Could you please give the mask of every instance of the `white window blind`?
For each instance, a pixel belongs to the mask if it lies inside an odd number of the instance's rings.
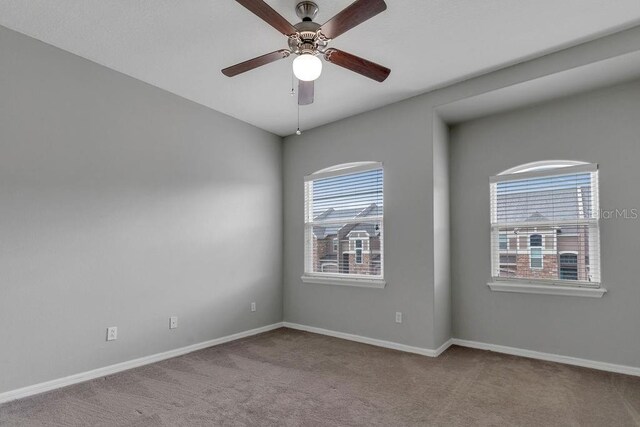
[[[599,287],[601,282],[600,261],[598,170],[595,164],[574,164],[565,166],[555,162],[547,165],[541,164],[534,168],[523,168],[522,172],[509,173],[492,177],[490,181],[491,193],[491,235],[492,275],[494,280],[510,280],[582,286]]]
[[[347,167],[337,167],[310,175],[305,178],[305,275],[354,279],[383,279],[383,172],[381,163],[368,162],[364,164],[354,164]]]

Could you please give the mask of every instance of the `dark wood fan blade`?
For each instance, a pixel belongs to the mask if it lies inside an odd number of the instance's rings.
[[[300,80],[298,87],[298,101],[299,105],[308,105],[314,103],[314,81],[304,81]]]
[[[294,34],[297,32],[296,28],[267,4],[261,0],[236,0],[236,1],[270,25],[283,34],[287,36]]]
[[[329,39],[333,39],[380,13],[388,8],[384,0],[357,0],[321,26],[320,30],[323,35]]]
[[[389,75],[391,70],[383,66],[337,49],[328,49],[325,53],[325,58],[327,61],[345,68],[382,83]]]
[[[288,57],[290,54],[289,50],[284,49],[266,54],[243,62],[224,69],[223,68],[222,73],[229,77],[232,77],[245,72],[270,63],[280,59]]]

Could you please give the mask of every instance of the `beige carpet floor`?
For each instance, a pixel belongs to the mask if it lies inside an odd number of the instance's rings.
[[[458,347],[452,347],[438,358],[429,358],[289,329],[274,331],[33,397],[0,405],[0,426],[378,426],[640,426],[640,378]]]

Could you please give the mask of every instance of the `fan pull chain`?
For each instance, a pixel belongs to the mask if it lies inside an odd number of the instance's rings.
[[[300,106],[298,102],[297,107],[297,120],[298,124],[297,128],[296,135],[301,135],[302,133],[302,131],[300,129]]]
[[[303,133],[300,129],[300,108],[299,99],[296,103],[297,107],[297,126],[296,135],[300,135]],[[294,96],[295,93],[294,88],[294,75],[292,72],[292,81],[291,96]]]

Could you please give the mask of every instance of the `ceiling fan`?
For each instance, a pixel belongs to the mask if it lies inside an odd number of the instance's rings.
[[[298,93],[298,105],[308,105],[314,102],[314,80],[319,77],[322,69],[322,62],[317,56],[323,56],[326,61],[350,70],[382,83],[390,73],[390,69],[359,57],[328,46],[331,41],[340,35],[382,12],[388,8],[383,0],[357,0],[321,26],[313,21],[319,10],[318,5],[311,1],[300,1],[296,7],[296,14],[302,21],[294,26],[262,0],[235,0],[287,37],[289,49],[281,49],[246,61],[221,70],[224,75],[231,77],[284,58],[293,54],[297,56],[293,64],[294,73],[299,80]]]

